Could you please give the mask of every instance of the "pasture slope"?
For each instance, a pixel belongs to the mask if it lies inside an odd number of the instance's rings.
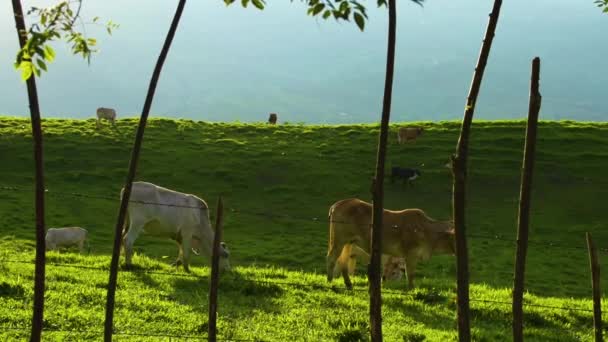
[[[355,292],[344,291],[341,279],[328,286],[324,274],[327,239],[327,211],[332,202],[352,196],[370,200],[370,179],[375,161],[378,125],[348,125],[334,126],[203,123],[186,120],[151,119],[147,129],[137,178],[203,197],[214,211],[219,193],[226,199],[225,240],[231,250],[234,271],[221,277],[219,296],[219,334],[223,340],[280,341],[366,341],[368,326],[368,296],[361,268],[355,278]],[[534,185],[525,302],[526,341],[589,341],[593,340],[588,262],[584,232],[591,231],[599,247],[608,248],[607,209],[608,123],[541,122]],[[137,120],[118,120],[118,131],[105,126],[96,131],[94,120],[44,120],[48,227],[78,225],[90,230],[92,253],[80,256],[74,251],[48,254],[44,341],[102,340],[107,271],[98,269],[108,267],[119,194],[125,175]],[[473,127],[467,216],[471,267],[472,328],[475,341],[510,341],[510,303],[519,182],[525,123],[521,121],[476,122]],[[135,271],[120,271],[115,321],[117,341],[168,341],[170,335],[206,336],[208,271],[203,258],[195,258],[192,277],[167,265],[177,255],[174,243],[142,236],[136,243]],[[33,284],[33,173],[31,134],[28,120],[0,116],[0,341],[26,340],[29,333]],[[404,292],[405,282],[385,285],[383,312],[385,341],[448,341],[456,339],[455,259],[441,255],[418,267],[417,290]],[[451,217],[451,176],[444,166],[456,143],[459,122],[421,123],[426,130],[416,144],[396,145],[396,125],[391,126],[387,166],[419,167],[423,174],[412,189],[386,182],[386,208],[420,207],[437,220]],[[602,272],[602,283],[608,284],[608,272]],[[608,266],[608,258],[602,253],[603,266]]]

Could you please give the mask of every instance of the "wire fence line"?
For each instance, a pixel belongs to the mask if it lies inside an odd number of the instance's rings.
[[[368,288],[355,288],[348,290],[339,285],[335,286],[278,281],[264,280],[245,278],[244,280],[249,282],[261,284],[286,286],[302,288],[309,288],[317,290],[326,290],[338,293],[368,292]],[[208,279],[205,277],[189,274],[170,272],[162,272],[146,270],[130,270],[125,273],[141,273],[157,275],[195,278],[200,279]],[[593,310],[573,307],[563,307],[528,303],[524,303],[524,306],[547,309],[553,309],[571,311],[578,311],[593,312]],[[74,264],[48,264],[46,266],[79,268],[93,270],[108,272],[110,268],[100,267],[86,266]],[[386,294],[400,296],[411,296],[408,292],[404,291],[382,290],[382,294]],[[478,299],[469,299],[473,302],[478,302],[493,303],[507,305],[512,305],[512,302]],[[33,262],[13,260],[0,259],[0,263],[15,263],[33,265]],[[21,298],[30,298],[28,297],[18,297]]]
[[[181,334],[173,334],[160,332],[144,333],[126,332],[114,331],[112,334],[116,336],[128,336],[151,337],[168,338],[185,339],[208,340],[208,336],[204,336]],[[100,335],[104,334],[104,330],[81,330],[75,329],[69,330],[65,329],[45,328],[44,327],[43,332],[60,333],[77,334]],[[262,342],[265,340],[257,339],[227,338],[219,337],[216,341],[253,342]],[[24,331],[28,331],[32,328],[28,326],[16,327],[8,325],[0,326],[0,330]]]
[[[332,220],[329,216],[321,218],[315,216],[303,217],[305,216],[282,215],[272,213],[228,208],[234,214],[241,214],[266,218],[269,219],[281,219],[314,223],[328,224],[333,223],[356,225],[367,225],[371,226],[371,223],[367,224],[356,223],[347,221]],[[107,196],[95,195],[73,192],[68,192],[50,191],[46,188],[45,192],[53,196],[63,197],[96,199],[114,201],[119,201],[121,198]],[[565,244],[560,242],[529,240],[528,243],[532,245],[553,248],[577,250],[587,250],[587,246],[574,246]],[[490,234],[468,234],[466,238],[476,239],[501,241],[516,244],[518,239],[504,237],[503,235],[496,233]],[[131,200],[129,203],[136,203],[146,205],[152,205],[174,207],[194,209],[209,209],[199,206],[191,206],[167,203]],[[11,191],[24,192],[28,190],[22,188],[11,186],[0,186],[0,191]],[[608,248],[597,248],[598,252],[608,255]],[[400,228],[410,228],[406,226],[392,225],[391,228],[399,229]]]
[[[368,288],[355,288],[351,291],[341,287],[279,281],[251,279],[243,279],[249,282],[279,286],[287,286],[301,288],[310,288],[318,290],[329,290],[337,293],[368,292]],[[357,224],[355,223],[331,220],[329,217],[325,218],[296,216],[271,214],[271,213],[232,209],[233,214],[253,215],[270,219],[294,220],[325,224],[333,223]],[[119,202],[119,198],[78,193],[46,191],[48,195],[62,197],[108,200]],[[201,279],[206,279],[206,277],[190,274],[139,269],[129,269],[121,272],[150,274],[177,277],[185,277]],[[206,339],[205,337],[186,335],[175,335],[163,333],[126,333],[117,332],[113,335],[152,337]],[[544,310],[555,310],[589,312],[594,310],[571,306],[556,306],[528,303],[524,303],[524,306]],[[508,238],[498,234],[471,234],[466,237],[473,239],[492,240],[505,242],[514,245],[518,240]],[[584,246],[574,246],[561,243],[535,241],[531,240],[528,244],[539,246],[564,249],[587,250]],[[109,272],[109,267],[90,266],[74,264],[46,263],[49,267],[67,267],[102,271]],[[167,203],[162,203],[139,201],[130,201],[146,205],[153,205],[199,209],[208,209],[198,206],[186,206]],[[511,302],[506,301],[479,299],[471,298],[470,302],[505,305],[511,306]],[[0,259],[0,263],[36,264],[34,262],[19,260]],[[407,292],[399,291],[383,290],[382,294],[404,296]],[[14,187],[0,187],[0,191],[24,191],[23,189]],[[73,331],[65,330],[66,333],[91,333],[102,334],[102,330],[98,332],[90,331]],[[243,339],[224,339],[228,341],[255,341]],[[45,331],[56,331],[61,332],[62,330],[45,329]],[[600,251],[606,253],[608,249],[600,249]],[[394,224],[393,228],[400,228]],[[22,328],[25,330],[30,328]]]
[[[564,307],[547,305],[527,303],[523,303],[524,306],[537,308],[550,309],[564,310],[569,311],[574,311],[591,312],[592,314],[593,310],[591,309],[587,309],[571,307]],[[477,302],[490,303],[508,305],[512,305],[513,303],[512,302],[498,301],[494,300],[474,299],[470,299],[471,302]]]

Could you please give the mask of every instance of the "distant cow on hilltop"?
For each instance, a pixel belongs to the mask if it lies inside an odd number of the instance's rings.
[[[277,123],[277,114],[275,113],[270,113],[268,121],[269,124],[274,125]]]
[[[423,131],[423,127],[400,127],[398,131],[398,143],[401,144],[411,141],[415,142],[417,138],[417,137],[421,135]]]
[[[116,118],[116,112],[114,109],[110,108],[99,107],[96,112],[97,118],[97,126],[99,127],[101,119],[104,119],[110,121],[110,122],[114,127]]]

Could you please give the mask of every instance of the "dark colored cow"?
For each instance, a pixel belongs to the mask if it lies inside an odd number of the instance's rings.
[[[275,113],[270,113],[268,121],[269,124],[275,125],[277,121],[277,114]]]
[[[413,187],[413,181],[417,178],[421,176],[420,170],[416,169],[397,167],[392,167],[391,176],[391,183],[394,183],[396,179],[403,179],[404,184],[406,183]]]

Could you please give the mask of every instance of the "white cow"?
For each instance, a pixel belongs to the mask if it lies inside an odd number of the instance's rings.
[[[48,228],[45,239],[46,249],[49,250],[54,250],[59,247],[78,246],[81,253],[84,251],[84,245],[87,239],[88,232],[86,229],[78,227],[66,227],[62,228]]]
[[[115,125],[116,116],[116,112],[114,109],[110,108],[99,107],[96,112],[97,118],[97,125],[99,128],[100,122],[100,120],[103,119],[110,121],[112,125]]]
[[[134,182],[132,188],[123,235],[124,247],[127,266],[130,266],[133,252],[133,244],[142,231],[150,235],[169,238],[175,240],[178,245],[178,257],[176,261],[177,265],[183,263],[184,269],[189,273],[189,264],[190,250],[198,255],[201,250],[205,256],[211,258],[213,241],[215,233],[210,224],[208,207],[205,201],[194,195],[182,193],[168,189],[146,182]],[[229,270],[229,252],[225,244],[221,242],[219,265],[220,270]],[[124,191],[124,187],[121,191],[121,198]]]

